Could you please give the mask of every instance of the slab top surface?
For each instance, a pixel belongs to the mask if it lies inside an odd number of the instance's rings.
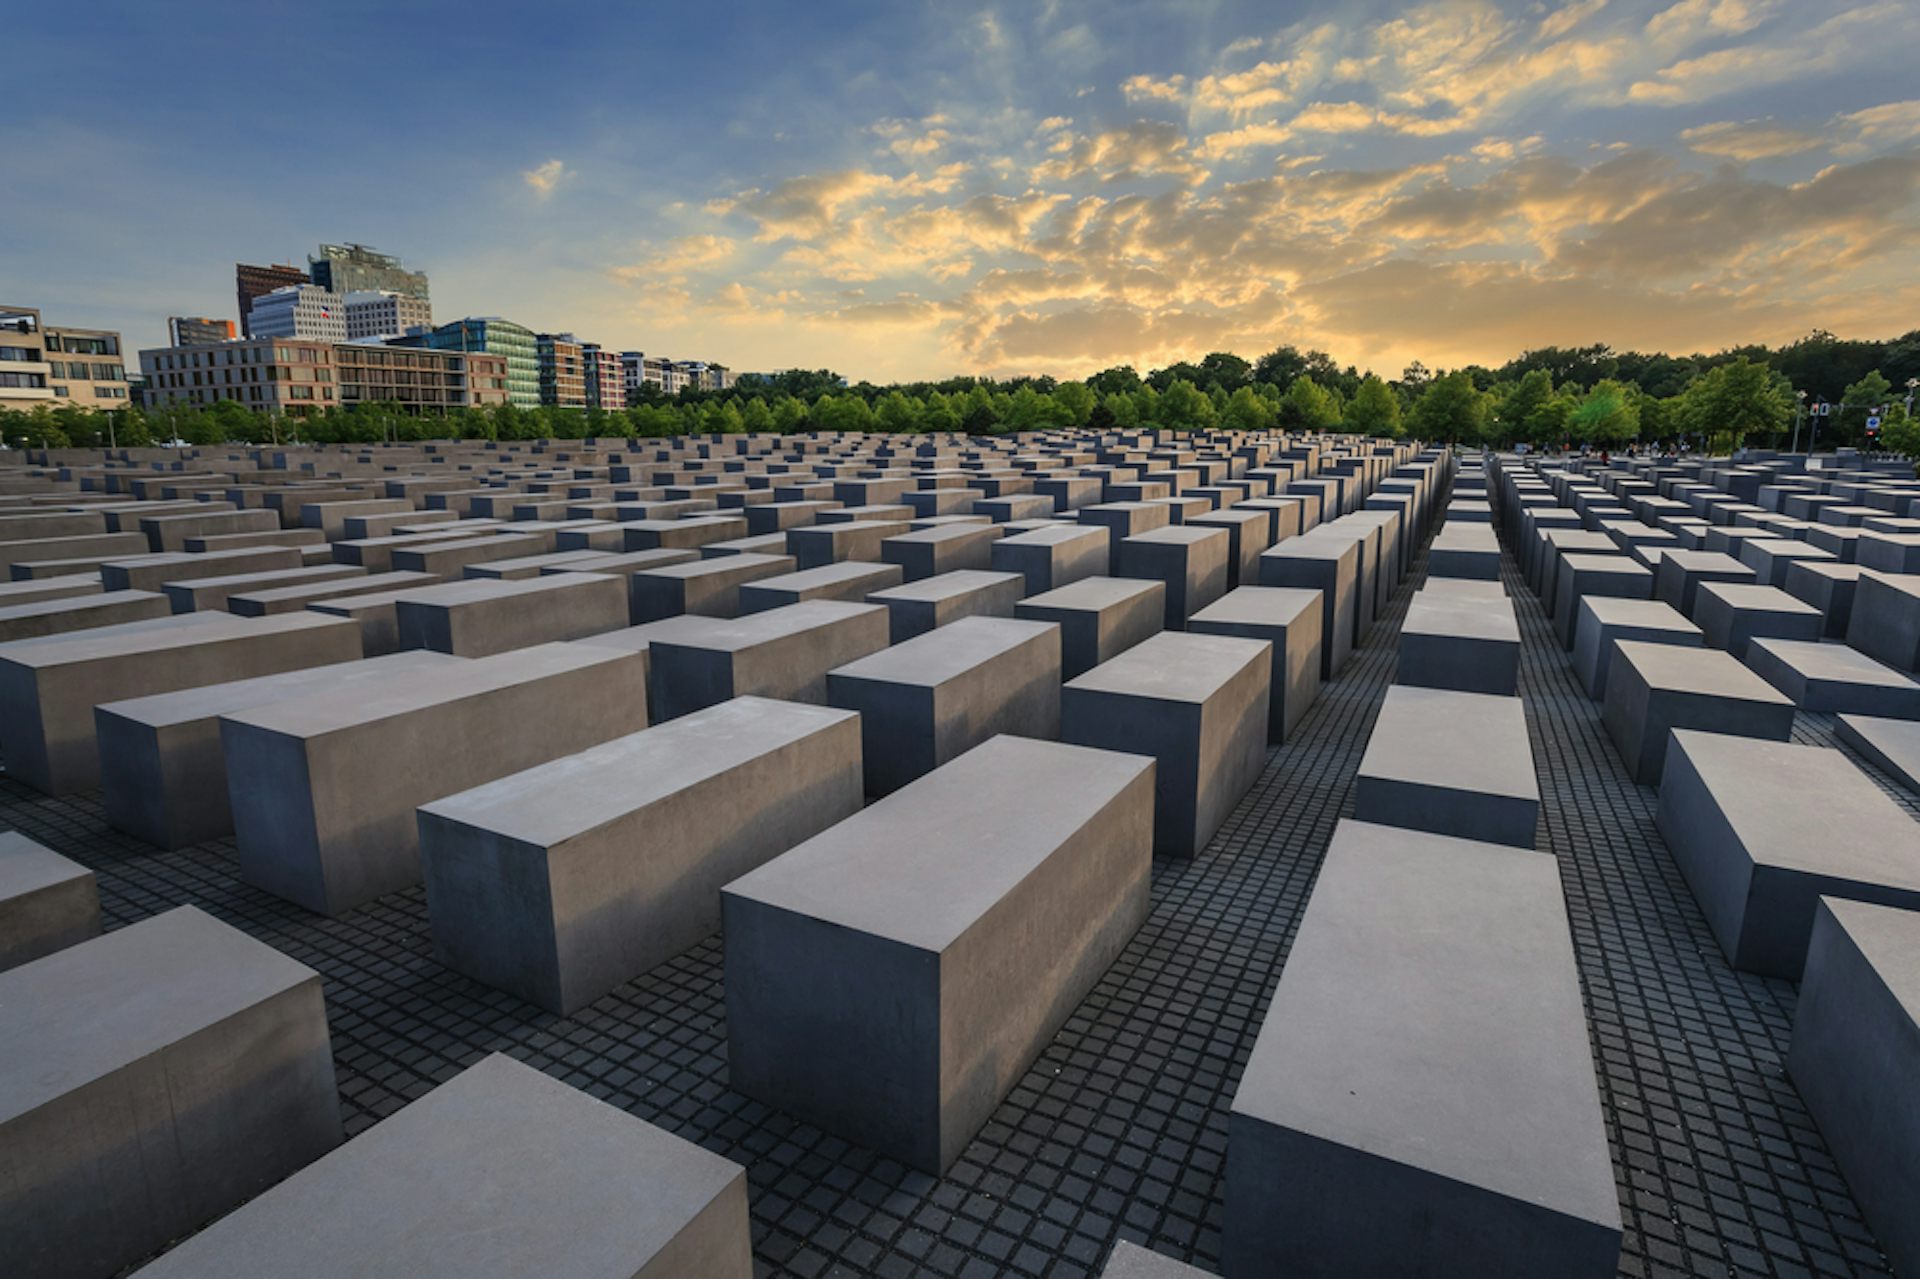
[[[1067,689],[1165,701],[1202,704],[1230,682],[1248,665],[1270,657],[1271,644],[1262,640],[1199,633],[1160,631],[1067,683]]]
[[[1359,776],[1537,801],[1538,787],[1522,701],[1516,697],[1397,685],[1386,692],[1359,768]]]
[[[929,951],[942,952],[1133,781],[1154,767],[1153,758],[1001,734],[728,885],[725,893]]]

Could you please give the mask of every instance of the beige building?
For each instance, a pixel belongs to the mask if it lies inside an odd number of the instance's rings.
[[[29,410],[40,404],[52,404],[53,395],[49,382],[50,373],[39,312],[35,309],[0,305],[0,408]]]
[[[391,291],[358,291],[344,295],[347,340],[357,342],[370,339],[383,339],[402,336],[414,328],[432,328],[432,307],[427,299]]]
[[[226,399],[270,413],[304,417],[314,410],[370,402],[393,403],[410,413],[442,413],[451,408],[505,404],[508,398],[506,357],[362,343],[333,343],[296,339],[253,339],[211,346],[190,346],[142,350],[141,367],[148,380],[147,401],[155,407],[177,404],[204,406]]]
[[[0,305],[0,408],[29,409],[41,404],[69,404],[88,409],[118,409],[128,407],[128,388],[119,332],[44,325],[38,309]]]
[[[56,402],[62,400],[87,409],[123,409],[128,407],[128,388],[120,333],[114,331],[76,328],[68,326],[48,326],[45,333],[49,381]]]

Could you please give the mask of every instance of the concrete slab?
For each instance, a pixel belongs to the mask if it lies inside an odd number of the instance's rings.
[[[1101,1279],[1206,1279],[1209,1273],[1140,1247],[1123,1239],[1116,1243],[1101,1274]]]
[[[97,883],[93,872],[14,831],[0,832],[0,971],[11,969],[99,935],[102,925]]]
[[[1495,599],[1474,599],[1421,589],[1410,602],[1401,629],[1396,682],[1405,685],[1509,696],[1516,694],[1521,634],[1511,605],[1503,594]]]
[[[1091,577],[1018,602],[1012,612],[1022,619],[1054,623],[1060,627],[1063,677],[1072,679],[1115,657],[1163,629],[1165,583],[1127,578]]]
[[[1732,556],[1710,551],[1674,551],[1664,555],[1655,573],[1654,597],[1665,602],[1687,617],[1691,617],[1698,588],[1702,582],[1727,582],[1739,584],[1757,584],[1757,573]]]
[[[861,809],[863,797],[859,720],[852,712],[746,696],[421,806],[419,826],[429,912],[438,956],[452,968],[565,1016],[701,941],[720,927],[721,887]]]
[[[891,642],[897,644],[966,617],[1012,617],[1026,586],[1020,574],[992,571],[960,571],[870,592],[866,601],[888,608]]]
[[[458,1279],[495,1272],[537,1272],[549,1279],[595,1279],[614,1274],[645,1279],[748,1279],[753,1273],[745,1171],[740,1166],[500,1054],[492,1054],[143,1269],[144,1279],[333,1279],[346,1274],[404,1274],[413,1279]]]
[[[1390,1275],[1611,1278],[1619,1262],[1621,1218],[1558,863],[1530,851],[1344,820],[1336,829],[1287,963],[1233,1099],[1228,1131],[1223,1256],[1227,1275],[1347,1276]]]
[[[1920,1076],[1920,913],[1825,896],[1818,905],[1785,1066],[1891,1265],[1903,1274],[1920,1270],[1920,1221],[1911,1209],[1920,1199],[1920,1105],[1916,1105],[1913,1081]]]
[[[1153,762],[1143,757],[999,735],[726,887],[723,897],[730,1079],[735,1090],[936,1176],[949,1166],[1147,917],[1151,863]]]
[[[865,602],[872,593],[902,585],[904,573],[898,564],[844,561],[765,578],[742,584],[739,595],[740,611],[743,616],[813,600],[827,600],[857,603]]]
[[[1433,576],[1494,580],[1499,578],[1500,550],[1498,540],[1490,524],[1451,520],[1434,537],[1428,546],[1428,573]]]
[[[1166,585],[1164,627],[1170,630],[1183,630],[1187,618],[1219,599],[1226,592],[1231,541],[1226,529],[1178,524],[1123,539],[1116,553],[1117,576],[1160,581]]]
[[[651,624],[659,628],[649,641],[652,665],[649,677],[652,718],[657,722],[670,720],[737,697],[750,695],[818,705],[827,704],[827,672],[889,647],[889,614],[883,606],[822,599],[803,602],[747,615],[735,620],[687,617]]]
[[[1350,540],[1329,539],[1314,532],[1279,543],[1261,555],[1259,585],[1317,590],[1322,593],[1322,679],[1330,679],[1343,669],[1352,652],[1357,613],[1359,546]]]
[[[438,669],[461,660],[438,653],[411,652],[344,662],[100,704],[93,709],[101,763],[101,804],[108,824],[159,848],[185,848],[234,833],[226,767],[220,739],[219,717],[230,712],[324,692],[355,698],[369,683],[405,673]]]
[[[1687,647],[1702,647],[1706,643],[1700,628],[1663,600],[1586,596],[1580,602],[1573,655],[1574,671],[1592,700],[1603,700],[1618,641],[1672,644]]]
[[[1060,734],[1062,741],[1084,746],[1155,756],[1154,845],[1157,852],[1174,857],[1197,858],[1260,774],[1265,762],[1273,651],[1268,640],[1162,631],[1066,684],[1061,691]]]
[[[1755,638],[1748,649],[1745,663],[1804,710],[1832,713],[1854,713],[1920,720],[1920,683],[1846,645],[1804,640]]]
[[[1561,556],[1556,575],[1556,596],[1553,612],[1555,631],[1563,649],[1571,651],[1574,645],[1579,602],[1589,595],[1637,599],[1651,599],[1655,574],[1629,556],[1621,555],[1569,553]]]
[[[887,539],[911,532],[905,520],[849,520],[794,528],[788,532],[788,553],[802,569],[850,560],[878,563],[884,561],[882,545]]]
[[[180,907],[0,974],[0,1223],[0,1274],[91,1278],[121,1271],[297,1170],[340,1142],[341,1122],[319,974],[193,907]]]
[[[1042,529],[1003,538],[991,545],[990,564],[997,571],[1021,573],[1025,582],[1024,594],[1032,597],[1090,577],[1104,576],[1111,562],[1110,535],[1104,527],[1073,525]]]
[[[606,646],[556,642],[440,669],[375,681],[351,701],[322,693],[223,715],[221,733],[236,834],[236,859],[242,880],[319,913],[336,915],[421,881],[415,811],[420,805],[646,727],[647,655]]]
[[[1699,625],[1709,647],[1724,649],[1736,658],[1745,660],[1751,641],[1763,637],[1818,641],[1825,622],[1818,611],[1773,586],[1710,582],[1699,585],[1692,618]]]
[[[308,615],[252,620],[212,614],[194,625],[120,631],[96,631],[0,648],[0,733],[9,774],[48,794],[65,794],[96,787],[101,773],[93,710],[97,704],[356,659],[361,656],[359,629],[336,619]]]
[[[1539,812],[1539,792],[1522,703],[1518,698],[1397,685],[1388,689],[1355,778],[1354,813],[1356,820],[1532,849]]]
[[[1603,722],[1633,779],[1643,784],[1657,785],[1662,775],[1671,732],[1675,729],[1696,729],[1784,742],[1793,732],[1793,702],[1725,652],[1713,649],[1618,641],[1603,704]]]
[[[397,598],[394,603],[400,649],[426,649],[464,658],[481,658],[538,644],[567,641],[628,626],[628,594],[626,581],[617,576],[582,572],[568,572],[523,579],[468,579]]]
[[[994,735],[1004,733],[1048,739],[1058,736],[1060,717],[1061,645],[1059,628],[1051,623],[971,616],[828,672],[828,703],[860,712],[868,792],[884,796],[968,751]]]
[[[1920,671],[1920,575],[1895,575],[1869,571],[1861,573],[1856,582],[1846,635],[1847,644],[1902,671]]]
[[[1241,586],[1189,619],[1188,632],[1263,640],[1272,646],[1267,741],[1282,744],[1320,693],[1321,684],[1322,609],[1319,592],[1307,589]]]
[[[1816,900],[1823,894],[1911,909],[1920,908],[1920,827],[1838,750],[1681,729],[1672,733],[1655,821],[1728,960],[1739,970],[1798,980],[1805,962]]]
[[[740,589],[744,584],[795,572],[795,557],[741,554],[662,566],[633,573],[629,577],[629,622],[635,624],[686,614],[731,618],[741,614]]]
[[[1842,714],[1837,717],[1836,730],[1838,739],[1855,750],[1869,763],[1912,791],[1920,792],[1920,724],[1913,721],[1857,714]]]
[[[162,588],[174,613],[185,613],[204,610],[226,610],[230,597],[286,587],[325,583],[366,576],[366,570],[360,566],[328,563],[291,569],[244,573],[166,583]]]
[[[1824,638],[1844,639],[1849,625],[1854,591],[1862,570],[1854,564],[1799,561],[1789,567],[1783,588],[1790,595],[1820,612],[1824,618],[1822,632]]]
[[[916,581],[954,571],[987,571],[992,569],[992,548],[1005,534],[1004,528],[996,524],[954,523],[919,529],[912,529],[882,540],[881,557],[887,564],[898,566],[908,581]]]
[[[173,610],[165,595],[150,591],[125,590],[97,592],[29,602],[0,604],[0,643],[62,635],[170,615]]]

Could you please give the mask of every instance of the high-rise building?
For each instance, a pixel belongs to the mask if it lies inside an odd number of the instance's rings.
[[[170,342],[172,346],[207,345],[234,340],[237,335],[235,321],[196,317],[169,317],[168,324]]]
[[[429,298],[428,278],[425,272],[407,270],[398,257],[358,244],[336,245],[322,244],[317,255],[308,257],[313,282],[342,295],[357,292],[392,292],[425,301]]]
[[[443,324],[426,333],[408,335],[395,341],[396,345],[425,347],[430,349],[499,355],[506,359],[508,403],[518,407],[536,407],[541,403],[538,346],[534,334],[524,327],[497,317],[467,317]]]
[[[539,388],[541,404],[554,407],[585,407],[587,402],[583,350],[582,345],[570,334],[539,334],[535,340],[539,367]]]
[[[41,328],[39,310],[30,308],[0,305],[0,408],[30,409],[53,400],[46,351],[45,336]]]
[[[121,338],[119,332],[48,325],[44,331],[49,386],[56,401],[63,400],[83,408],[116,409],[128,407],[128,396]]]
[[[344,295],[348,341],[383,340],[402,336],[415,329],[432,328],[431,304],[425,299],[390,291],[358,291]]]
[[[627,406],[622,354],[605,348],[595,343],[587,343],[582,346],[588,406],[611,410],[623,409]]]
[[[238,315],[242,336],[251,336],[249,320],[254,299],[280,288],[309,283],[310,278],[307,272],[295,266],[279,264],[267,266],[236,264],[236,289],[238,305]]]
[[[307,338],[332,342],[347,341],[346,307],[339,295],[314,284],[285,287],[255,298],[249,318],[249,334],[256,338]]]

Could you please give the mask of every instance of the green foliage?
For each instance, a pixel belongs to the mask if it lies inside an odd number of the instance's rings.
[[[1370,375],[1363,380],[1346,406],[1343,418],[1344,429],[1364,435],[1397,438],[1404,434],[1400,399],[1379,377]]]
[[[1413,434],[1426,441],[1449,444],[1479,439],[1487,416],[1489,396],[1474,386],[1470,375],[1464,371],[1456,371],[1428,381],[1413,407],[1411,422]]]
[[[1278,409],[1278,422],[1284,428],[1290,430],[1320,431],[1335,429],[1340,423],[1340,408],[1334,397],[1309,376],[1301,375],[1293,380],[1282,397]]]
[[[1601,447],[1614,448],[1636,439],[1639,433],[1639,409],[1630,388],[1613,379],[1602,379],[1573,407],[1565,425],[1573,437]]]
[[[1215,411],[1212,401],[1191,380],[1179,379],[1170,384],[1160,396],[1152,419],[1156,424],[1172,429],[1204,429],[1212,426],[1215,420]]]
[[[1257,393],[1251,385],[1243,385],[1229,397],[1225,408],[1219,416],[1222,427],[1238,430],[1262,430],[1270,428],[1277,419],[1277,409],[1274,403]]]
[[[1715,367],[1691,383],[1679,398],[1672,418],[1679,430],[1708,442],[1711,449],[1718,440],[1729,450],[1739,447],[1750,436],[1776,436],[1788,426],[1793,414],[1794,398],[1785,379],[1768,366],[1743,357]]]

